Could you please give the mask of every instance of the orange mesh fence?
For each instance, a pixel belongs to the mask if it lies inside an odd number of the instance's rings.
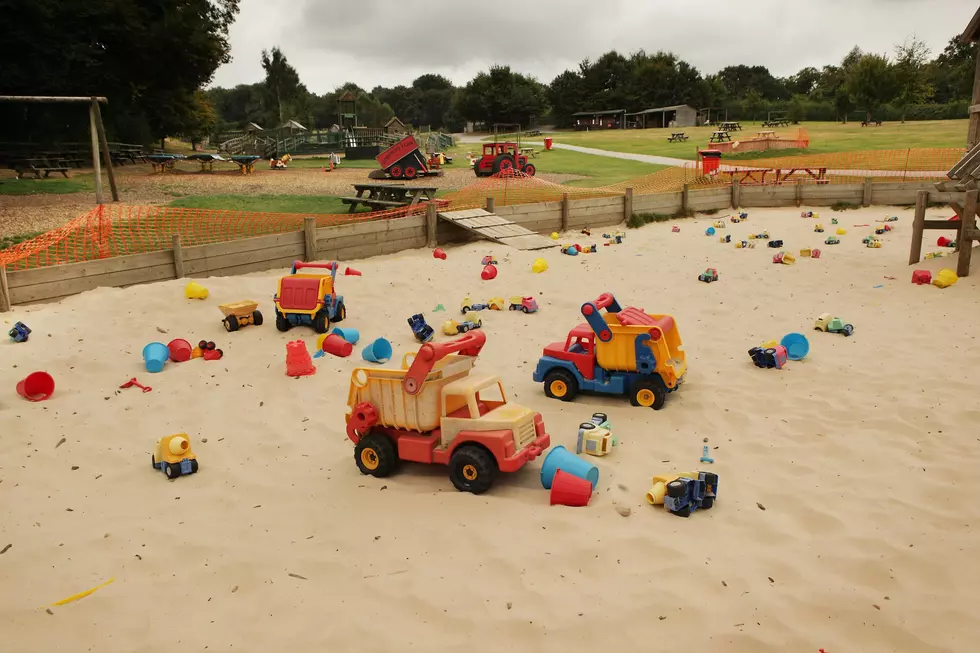
[[[496,206],[555,201],[560,201],[566,193],[570,199],[579,199],[623,195],[622,191],[561,185],[530,176],[515,169],[508,169],[489,177],[482,178],[468,186],[445,196],[452,210],[480,207],[485,206],[487,197],[492,197]]]
[[[212,210],[153,206],[102,205],[54,230],[0,251],[0,264],[14,270],[34,268],[171,249],[173,234],[179,234],[184,247],[224,242],[251,237],[299,231],[303,230],[305,217],[314,217],[318,227],[323,227],[416,215],[426,210],[425,205],[420,205],[370,213],[319,215]],[[446,205],[440,199],[437,204]]]

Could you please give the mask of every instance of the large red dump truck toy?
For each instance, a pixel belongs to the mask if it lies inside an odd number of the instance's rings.
[[[382,169],[373,171],[368,175],[372,178],[413,179],[424,176],[442,176],[443,172],[439,167],[437,159],[426,159],[413,136],[409,135],[379,154],[376,158]]]
[[[423,344],[412,361],[406,356],[401,369],[357,368],[352,373],[348,402],[346,433],[355,445],[354,458],[361,473],[379,477],[391,475],[399,461],[448,465],[451,482],[460,491],[481,494],[490,488],[499,472],[515,472],[534,459],[551,445],[541,414],[506,401],[502,381],[498,376],[469,374],[487,339],[482,331],[472,331],[451,341]]]

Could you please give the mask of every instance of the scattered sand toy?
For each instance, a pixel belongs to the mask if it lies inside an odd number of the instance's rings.
[[[708,268],[703,272],[698,275],[698,280],[703,282],[710,283],[718,280],[718,274],[715,268]]]
[[[199,467],[196,455],[192,450],[189,438],[186,433],[182,433],[164,437],[157,441],[154,454],[150,455],[153,468],[162,471],[168,479],[174,479],[180,476],[196,473]]]
[[[831,316],[829,313],[823,313],[815,320],[814,327],[815,330],[833,333],[840,333],[847,337],[851,336],[854,331],[853,325],[844,323],[840,318]]]
[[[252,325],[259,326],[263,324],[263,317],[260,311],[257,310],[258,303],[250,300],[236,302],[223,304],[218,306],[219,309],[225,317],[222,321],[225,330],[229,332],[234,332],[245,326]]]
[[[943,269],[938,272],[936,276],[932,281],[932,285],[942,288],[946,288],[956,283],[958,279],[958,277],[954,271],[949,269]]]
[[[31,331],[32,330],[23,323],[18,321],[14,325],[9,331],[8,334],[13,342],[18,343],[27,342]]]
[[[666,510],[671,513],[683,517],[688,517],[698,509],[711,509],[717,497],[718,489],[718,474],[706,472],[684,472],[679,474],[654,476],[652,480],[653,487],[646,493],[646,499],[652,505],[664,505]]]
[[[576,454],[585,453],[594,456],[604,456],[610,453],[618,443],[611,431],[612,427],[605,413],[594,413],[590,421],[580,424],[578,432],[576,447]]]
[[[209,293],[207,288],[195,281],[192,281],[185,285],[185,297],[189,299],[194,299],[203,300],[208,298]]]

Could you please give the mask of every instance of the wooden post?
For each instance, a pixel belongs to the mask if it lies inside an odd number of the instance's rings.
[[[305,217],[304,222],[305,252],[305,262],[312,262],[317,260],[317,246],[316,219],[313,217]]]
[[[111,194],[113,201],[119,201],[119,197],[114,174],[111,157],[99,106],[98,98],[93,97],[91,105],[95,114],[97,131],[103,154],[103,159],[106,169],[110,186]]]
[[[569,203],[569,197],[567,193],[565,193],[562,198],[561,205],[560,220],[559,231],[563,233],[568,230]]]
[[[624,200],[624,221],[629,220],[633,213],[633,187],[629,187],[625,189]]]
[[[803,200],[803,180],[799,178],[796,180],[795,195],[796,203],[797,207],[802,206]]]
[[[0,312],[6,312],[11,310],[12,306],[9,290],[9,285],[6,270],[6,264],[2,264],[0,267]]]
[[[489,213],[495,213],[495,198],[489,195],[486,199],[486,203],[485,210]]]
[[[967,146],[967,150],[971,149],[980,142],[980,107],[976,106],[980,104],[980,50],[978,50],[978,55],[976,63],[972,100],[970,108],[970,114],[968,130]]]
[[[437,245],[437,210],[435,202],[429,202],[426,208],[426,215],[425,219],[426,231],[426,246],[429,248],[435,248]]]
[[[689,212],[689,184],[685,183],[682,190],[682,203],[681,210],[684,215],[687,215]]]
[[[98,204],[103,204],[102,185],[99,148],[99,142],[97,132],[95,110],[94,105],[90,107],[90,126],[94,175],[96,202]]]
[[[185,277],[183,256],[182,254],[181,239],[180,234],[172,234],[172,247],[174,262],[174,269],[175,279],[180,279]]]
[[[909,265],[913,265],[919,263],[921,258],[921,251],[925,219],[925,214],[928,197],[928,191],[924,190],[917,191],[916,199],[915,212],[912,227],[913,228],[909,260]]]
[[[734,209],[738,209],[740,202],[740,180],[734,177],[732,178],[731,197],[731,207]]]
[[[959,253],[956,272],[959,277],[969,277],[973,246],[973,241],[978,235],[976,225],[978,190],[970,190],[966,194],[964,209],[960,217],[962,222],[960,236],[963,240]]]
[[[866,177],[864,180],[863,197],[862,205],[865,207],[869,207],[872,203],[873,179],[870,177]]]

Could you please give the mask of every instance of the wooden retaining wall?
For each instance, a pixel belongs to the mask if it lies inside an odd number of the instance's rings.
[[[0,272],[0,312],[12,305],[54,300],[103,286],[119,287],[185,277],[227,276],[289,267],[296,260],[354,260],[427,246],[425,214],[316,229],[312,218],[307,219],[304,231],[236,240],[212,245],[181,247],[176,240],[175,249],[29,270]],[[828,206],[840,201],[859,205],[912,205],[919,190],[928,190],[930,202],[955,202],[957,194],[937,192],[930,182],[866,182],[862,184],[838,185],[790,184],[774,187],[738,186],[646,195],[583,199],[496,207],[496,213],[538,233],[581,229],[586,226],[599,228],[621,224],[631,212],[669,214],[685,211],[727,210],[733,207]],[[440,220],[435,229],[435,240],[440,243],[473,240],[471,233]]]

